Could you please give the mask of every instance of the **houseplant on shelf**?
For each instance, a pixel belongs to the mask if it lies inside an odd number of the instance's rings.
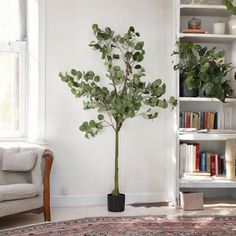
[[[149,83],[143,82],[142,79],[145,75],[145,70],[141,64],[144,58],[145,53],[144,48],[144,42],[137,39],[141,35],[131,26],[124,35],[116,35],[108,26],[104,30],[99,28],[95,23],[92,27],[95,36],[95,40],[88,45],[93,49],[100,52],[106,68],[106,75],[101,77],[92,71],[85,72],[80,70],[72,69],[70,73],[59,73],[61,80],[67,83],[75,97],[84,97],[84,110],[96,109],[98,113],[97,120],[86,121],[80,126],[80,130],[85,133],[85,138],[93,137],[106,126],[110,127],[114,130],[115,136],[115,160],[114,183],[114,188],[111,194],[108,194],[108,210],[115,212],[124,211],[125,195],[120,193],[119,186],[118,168],[119,150],[119,133],[125,121],[130,118],[141,116],[146,119],[155,119],[158,115],[157,108],[167,108],[170,104],[173,108],[177,103],[175,98],[171,96],[168,101],[162,98],[166,91],[166,85],[159,79]]]
[[[211,48],[203,47],[192,42],[185,42],[181,41],[177,43],[178,50],[171,55],[179,55],[180,61],[174,66],[174,70],[179,70],[181,75],[184,79],[185,84],[189,89],[198,90],[207,97],[211,97],[216,98],[224,102],[226,97],[232,96],[233,91],[229,81],[226,77],[233,68],[231,64],[224,62],[224,51],[220,50],[216,48]],[[181,96],[185,95],[180,93]]]

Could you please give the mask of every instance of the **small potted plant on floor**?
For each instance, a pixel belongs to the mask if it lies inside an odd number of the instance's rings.
[[[189,89],[194,90],[198,90],[203,96],[216,98],[224,102],[226,97],[232,96],[233,92],[229,81],[226,77],[233,68],[231,64],[224,62],[224,51],[220,50],[216,48],[211,48],[203,47],[194,43],[190,42],[177,42],[178,50],[173,53],[173,55],[179,55],[180,61],[173,68],[180,71],[180,77],[184,78],[184,85]],[[183,91],[183,80],[180,83],[180,96],[188,96]]]
[[[169,104],[174,107],[178,101],[172,96],[168,101],[162,98],[166,91],[166,85],[159,79],[149,83],[143,82],[141,78],[145,77],[145,70],[141,64],[144,58],[145,53],[144,48],[144,42],[137,39],[141,35],[132,27],[129,28],[128,32],[123,35],[117,35],[108,27],[103,30],[96,23],[92,27],[96,39],[89,44],[91,48],[101,53],[101,57],[105,64],[106,70],[105,76],[96,75],[93,71],[84,72],[73,68],[70,73],[60,73],[61,80],[67,83],[75,97],[84,97],[84,110],[95,109],[99,112],[96,120],[85,121],[80,127],[80,130],[85,133],[86,139],[94,136],[105,127],[109,126],[114,130],[115,138],[115,160],[114,183],[114,188],[111,194],[108,194],[108,210],[114,212],[119,212],[124,210],[125,199],[125,195],[120,193],[118,172],[119,168],[118,157],[119,159],[119,133],[125,121],[137,116],[141,116],[146,119],[155,119],[158,115],[157,108],[167,108]]]

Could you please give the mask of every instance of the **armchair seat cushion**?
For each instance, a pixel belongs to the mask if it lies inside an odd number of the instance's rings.
[[[39,195],[39,192],[37,188],[34,184],[29,184],[26,183],[22,184],[16,184],[4,185],[0,185],[0,202],[12,200],[23,199],[35,197],[35,196]]]

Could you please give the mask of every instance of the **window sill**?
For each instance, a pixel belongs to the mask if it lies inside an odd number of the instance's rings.
[[[43,141],[35,140],[31,140],[24,138],[0,138],[0,147],[6,148],[15,147],[38,147],[47,148],[48,146],[48,141],[44,140]]]

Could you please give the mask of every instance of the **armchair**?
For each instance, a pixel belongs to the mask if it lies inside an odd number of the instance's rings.
[[[32,212],[35,213],[44,213],[44,217],[45,221],[51,221],[50,204],[50,173],[53,160],[53,154],[48,150],[37,148],[21,148],[17,147],[8,149],[0,148],[0,217],[22,213]]]

